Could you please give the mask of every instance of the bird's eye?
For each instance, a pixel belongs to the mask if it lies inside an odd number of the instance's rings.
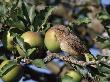
[[[64,29],[62,29],[58,28],[57,30],[61,32],[64,32]]]

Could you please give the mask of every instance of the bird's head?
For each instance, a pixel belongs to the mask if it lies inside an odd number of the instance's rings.
[[[56,35],[62,36],[60,35],[64,36],[68,35],[70,32],[68,28],[66,26],[62,25],[55,25],[52,29],[55,31]]]

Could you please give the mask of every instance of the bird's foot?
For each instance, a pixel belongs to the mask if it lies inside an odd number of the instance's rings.
[[[47,55],[44,59],[44,61],[45,63],[51,61],[53,58],[53,53],[49,51],[47,51]]]

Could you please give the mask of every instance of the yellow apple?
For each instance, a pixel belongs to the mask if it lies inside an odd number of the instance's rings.
[[[19,65],[15,65],[15,66],[10,68],[10,71],[6,72],[6,74],[5,74],[1,77],[4,82],[17,82],[21,79],[22,75],[22,67]],[[10,63],[10,60],[5,60],[1,63],[0,67],[0,71],[5,65]]]
[[[69,70],[66,75],[72,77],[73,78],[75,82],[80,82],[82,78],[81,74],[75,71],[71,70]]]

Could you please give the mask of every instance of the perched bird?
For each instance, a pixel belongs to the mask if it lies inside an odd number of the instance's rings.
[[[57,25],[52,28],[51,29],[55,31],[56,37],[58,41],[60,44],[60,46],[61,50],[62,50],[72,55],[80,55],[88,52],[86,47],[77,36],[69,31],[69,29],[62,25]]]
[[[75,57],[79,56],[83,56],[86,54],[84,53],[89,53],[88,49],[86,47],[79,38],[79,37],[74,34],[76,33],[70,32],[70,31],[66,26],[62,25],[56,25],[51,28],[46,32],[44,42],[46,46],[48,49],[48,50],[53,51],[60,47],[61,50],[65,52],[74,57],[77,56]],[[59,45],[57,46],[57,48],[55,44]]]

